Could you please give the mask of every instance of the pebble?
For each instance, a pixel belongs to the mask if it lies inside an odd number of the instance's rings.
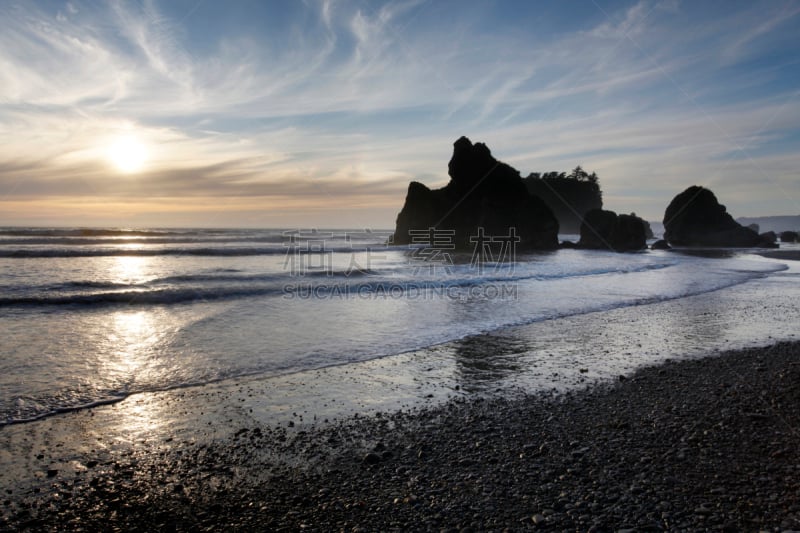
[[[381,462],[381,457],[375,453],[370,452],[372,453],[368,453],[363,457],[362,462],[369,465],[373,465],[377,464]]]
[[[48,529],[47,523],[66,530],[264,530],[385,531],[394,530],[463,531],[514,530],[647,531],[656,530],[777,531],[800,530],[800,507],[797,502],[800,455],[795,435],[783,427],[800,427],[800,365],[794,365],[800,344],[784,344],[643,370],[606,386],[557,398],[475,398],[420,410],[357,417],[302,431],[271,428],[233,428],[230,439],[205,443],[136,443],[130,456],[116,455],[83,461],[90,470],[46,470],[36,491],[14,491],[6,496],[0,530]],[[753,354],[761,354],[762,372],[751,373]],[[67,463],[47,450],[52,465]],[[716,415],[729,408],[722,428]],[[771,420],[750,416],[768,411]],[[773,420],[783,420],[782,427],[770,427]]]

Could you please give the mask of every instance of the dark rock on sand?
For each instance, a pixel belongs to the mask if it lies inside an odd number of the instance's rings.
[[[759,245],[769,247],[774,247],[777,243],[778,238],[775,232],[771,231],[767,232],[759,234]]]
[[[362,462],[368,465],[373,465],[377,464],[381,462],[381,457],[377,454],[373,452],[369,452],[363,457]]]
[[[608,249],[616,251],[634,251],[646,248],[646,233],[644,221],[635,215],[618,215],[612,211],[596,209],[586,213],[581,228],[581,236],[578,246],[582,248],[595,249]]]
[[[393,240],[394,244],[422,243],[438,238],[436,232],[447,238],[446,244],[461,248],[472,248],[481,228],[485,237],[494,238],[514,235],[519,238],[518,247],[539,249],[555,249],[558,245],[558,222],[552,212],[541,199],[530,194],[516,169],[495,159],[486,145],[482,143],[473,144],[467,137],[461,137],[454,145],[453,155],[449,163],[450,182],[444,188],[432,190],[417,181],[410,183],[404,206],[398,216]]]
[[[751,229],[743,227],[733,219],[724,206],[720,204],[711,190],[699,186],[691,186],[675,197],[667,207],[664,215],[665,239],[673,246],[741,247],[755,247],[761,244],[758,234]]]
[[[651,249],[656,250],[666,250],[671,249],[670,245],[668,244],[666,240],[660,239],[655,242],[651,245]]]
[[[780,238],[781,242],[788,243],[794,243],[798,242],[798,232],[792,231],[785,231],[780,233]]]
[[[646,239],[654,239],[655,237],[654,233],[648,221],[642,219],[643,225],[644,223],[645,235]],[[635,216],[635,213],[631,213],[632,216]]]
[[[611,211],[596,209],[590,211],[585,214],[581,226],[580,238],[578,246],[582,248],[611,248],[610,242],[612,235],[615,231],[617,223],[617,214]]]

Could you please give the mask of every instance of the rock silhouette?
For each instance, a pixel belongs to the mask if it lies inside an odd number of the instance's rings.
[[[772,231],[761,233],[759,235],[759,244],[766,246],[773,246],[777,243],[778,237],[776,233]]]
[[[758,233],[739,224],[718,201],[711,190],[695,185],[688,188],[676,196],[666,208],[663,221],[665,229],[664,237],[672,246],[735,247],[753,247],[761,244]]]
[[[577,247],[592,249],[605,249],[623,252],[641,250],[646,248],[646,226],[645,221],[634,215],[617,215],[614,211],[595,209],[586,213],[584,217],[580,232],[581,237]]]
[[[579,232],[585,214],[594,209],[599,209],[603,207],[602,195],[597,176],[594,172],[590,174],[578,166],[569,174],[562,172],[531,173],[523,180],[530,193],[541,198],[550,208],[558,219],[561,233],[575,234]]]
[[[788,243],[793,243],[798,242],[798,232],[792,231],[785,231],[780,233],[780,238],[781,242]]]
[[[736,218],[737,222],[744,226],[754,223],[759,224],[759,232],[774,231],[778,234],[785,231],[797,231],[800,226],[800,215],[775,215],[773,216],[741,217]]]
[[[532,249],[555,249],[558,245],[558,221],[543,200],[529,193],[518,171],[512,167],[495,159],[484,143],[473,143],[465,136],[454,142],[454,151],[448,166],[450,181],[445,187],[433,190],[418,182],[410,182],[404,205],[397,218],[393,242],[398,245],[414,242],[431,242],[425,238],[425,232],[451,232],[452,242],[456,248],[470,248],[474,246],[475,238],[482,230],[482,235],[499,238],[511,235],[512,227],[515,236],[519,238],[517,246]]]

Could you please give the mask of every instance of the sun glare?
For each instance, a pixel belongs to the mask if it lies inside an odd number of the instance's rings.
[[[115,166],[119,171],[126,173],[134,173],[142,170],[148,158],[148,152],[146,146],[134,136],[125,136],[117,139],[111,144],[107,152],[107,156],[111,164]]]

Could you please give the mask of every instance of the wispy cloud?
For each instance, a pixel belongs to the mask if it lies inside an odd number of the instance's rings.
[[[777,9],[769,11],[765,14],[761,12],[759,6],[755,5],[744,15],[748,18],[743,21],[741,13],[737,16],[743,24],[744,30],[723,48],[722,56],[728,64],[735,63],[744,59],[751,55],[758,40],[770,36],[775,37],[783,28],[787,31],[796,31],[798,22],[796,18],[800,13],[800,5],[796,2],[787,2],[782,5],[776,4]]]
[[[599,172],[609,207],[657,218],[674,193],[690,183],[718,183],[736,196],[728,205],[751,214],[748,205],[767,206],[769,198],[800,196],[790,161],[800,142],[797,60],[800,43],[797,3],[740,4],[718,11],[712,6],[668,1],[573,3],[536,7],[412,1],[377,3],[319,0],[284,5],[157,2],[86,4],[77,0],[58,4],[47,2],[0,6],[0,204],[51,201],[126,198],[143,209],[149,199],[174,197],[183,214],[210,208],[209,197],[227,198],[228,207],[252,214],[258,199],[275,209],[277,199],[296,208],[358,210],[378,225],[391,225],[411,178],[439,186],[445,182],[451,143],[463,133],[488,143],[495,153],[523,171],[566,169],[580,163]],[[115,135],[131,130],[149,146],[151,158],[142,174],[119,177],[107,161],[107,147]],[[756,180],[770,180],[772,191],[757,185]],[[380,214],[366,205],[389,207]]]

